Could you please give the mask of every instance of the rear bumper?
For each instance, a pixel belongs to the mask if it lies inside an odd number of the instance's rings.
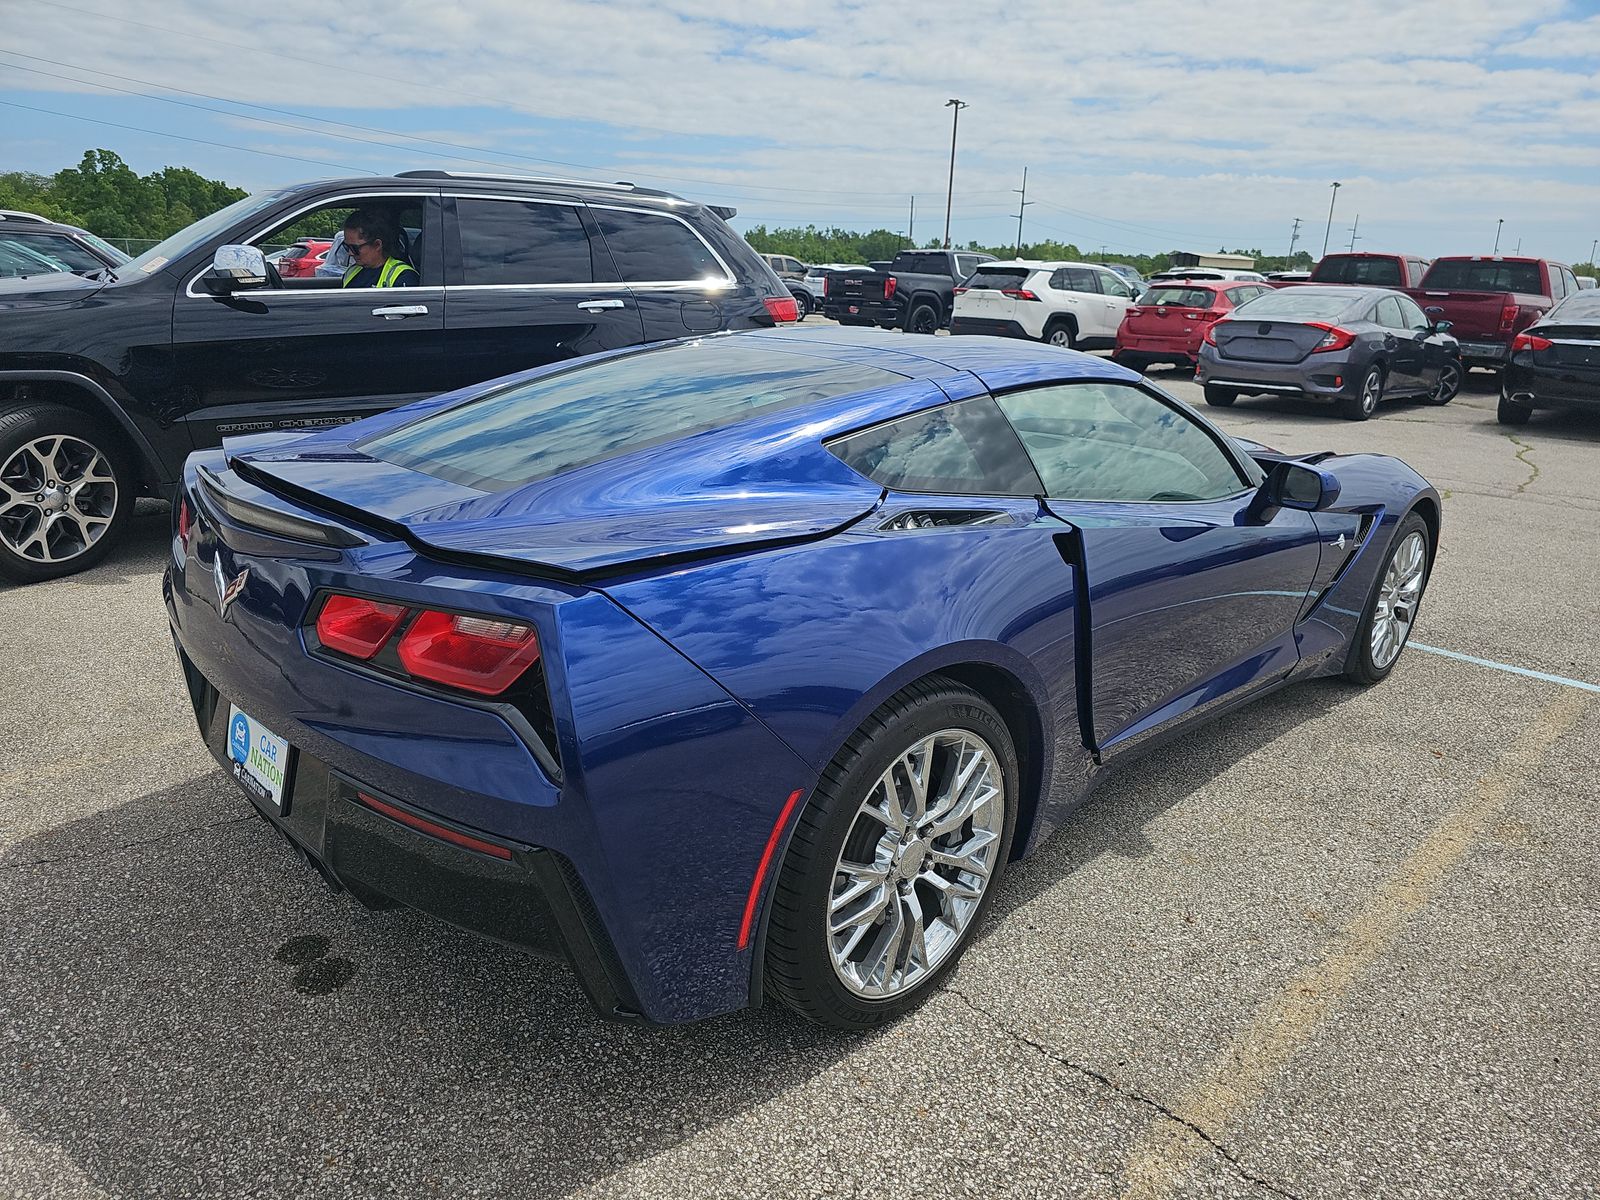
[[[1508,343],[1481,340],[1459,339],[1460,357],[1466,366],[1488,366],[1499,367],[1505,364],[1508,354]]]
[[[1198,356],[1201,343],[1201,336],[1157,336],[1132,334],[1119,330],[1116,339],[1116,352],[1157,358],[1195,362]]]
[[[891,301],[839,298],[829,296],[820,301],[822,313],[827,317],[844,322],[854,321],[881,324],[891,324],[897,322],[900,316],[900,306]]]
[[[1236,388],[1242,391],[1272,392],[1332,398],[1354,394],[1360,385],[1360,368],[1341,353],[1314,355],[1298,363],[1262,363],[1222,358],[1212,346],[1203,343],[1198,357],[1196,378],[1200,383]]]
[[[999,336],[1035,340],[1021,324],[1013,320],[988,319],[956,316],[951,319],[950,330],[951,335],[980,335]]]
[[[1537,368],[1519,364],[1514,360],[1507,364],[1502,381],[1502,392],[1516,404],[1527,408],[1550,407],[1579,407],[1600,409],[1600,371],[1580,368],[1575,370]]]

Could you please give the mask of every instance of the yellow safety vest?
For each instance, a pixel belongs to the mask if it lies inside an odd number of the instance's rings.
[[[403,270],[414,270],[410,265],[399,259],[391,257],[387,259],[380,271],[378,281],[374,286],[381,288],[395,286],[395,280]],[[349,287],[352,281],[364,268],[358,265],[352,265],[343,276],[341,287]]]

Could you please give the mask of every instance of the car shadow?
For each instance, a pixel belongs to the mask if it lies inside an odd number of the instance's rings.
[[[96,1185],[114,1194],[180,1192],[256,1194],[267,1179],[281,1195],[465,1193],[500,1171],[540,1194],[561,1194],[670,1147],[799,1085],[861,1046],[863,1039],[815,1028],[773,1006],[685,1027],[649,1029],[606,1023],[593,1016],[569,971],[462,934],[411,911],[371,912],[327,888],[217,773],[23,840],[0,858],[0,963],[4,964],[8,1053],[0,1067],[0,1106],[19,1132],[59,1149]],[[1143,827],[1246,755],[1361,690],[1325,680],[1286,690],[1174,742],[1114,777],[1001,885],[987,929],[1101,854],[1140,856],[1152,850]]]

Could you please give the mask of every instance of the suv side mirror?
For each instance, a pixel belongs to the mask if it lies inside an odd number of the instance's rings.
[[[1307,464],[1294,462],[1280,462],[1273,467],[1263,482],[1251,507],[1252,515],[1258,519],[1268,520],[1277,508],[1288,508],[1310,512],[1322,511],[1332,507],[1340,496],[1341,486],[1334,474]]]
[[[217,290],[227,292],[239,289],[259,287],[265,285],[269,278],[265,254],[257,247],[246,245],[223,245],[215,251],[212,265],[208,274]]]

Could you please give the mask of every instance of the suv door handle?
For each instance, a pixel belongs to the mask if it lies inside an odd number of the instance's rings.
[[[595,312],[613,309],[621,309],[625,307],[624,301],[617,299],[604,299],[600,300],[590,300],[579,302],[577,306],[582,310],[589,312]]]
[[[426,315],[429,311],[426,305],[395,305],[375,308],[371,310],[373,316],[380,316],[388,320],[397,320],[416,315]]]

